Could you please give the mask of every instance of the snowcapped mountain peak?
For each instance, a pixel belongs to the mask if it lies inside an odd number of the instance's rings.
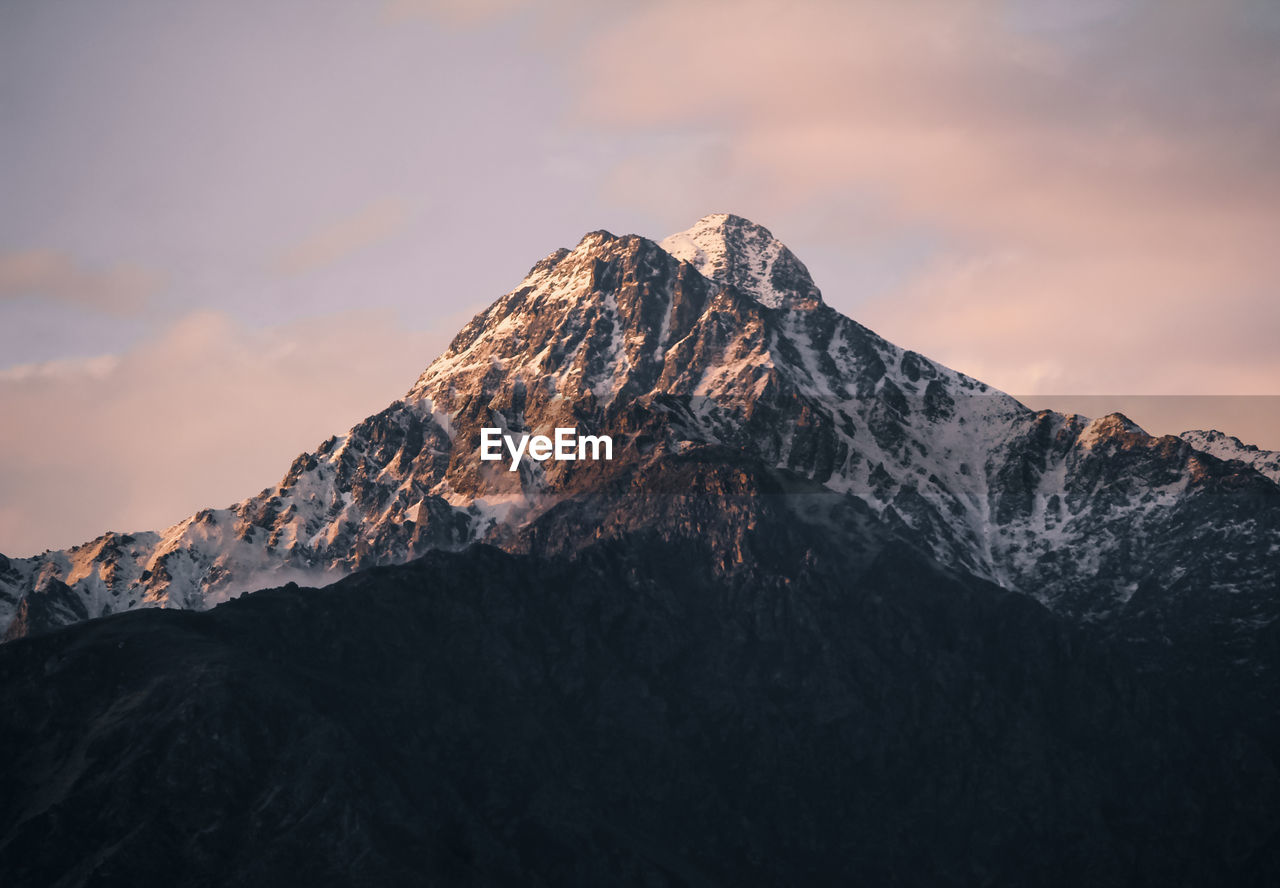
[[[517,286],[472,318],[404,398],[296,459],[281,482],[226,509],[205,510],[160,533],[104,536],[81,547],[25,559],[0,559],[0,630],[16,637],[116,611],[151,606],[205,608],[266,582],[333,576],[481,541],[517,550],[600,539],[600,528],[656,518],[669,504],[670,479],[698,464],[753,473],[761,467],[852,501],[939,562],[1036,597],[1056,608],[1098,616],[1124,604],[1156,570],[1171,583],[1187,570],[1172,542],[1146,560],[1133,558],[1135,535],[1162,546],[1211,523],[1246,551],[1258,550],[1240,513],[1254,505],[1200,491],[1248,490],[1266,502],[1280,501],[1280,455],[1254,450],[1213,432],[1155,439],[1118,413],[1096,419],[1033,411],[1001,392],[886,341],[824,303],[803,264],[766,229],[738,216],[717,213],[660,242],[597,230],[539,260]],[[563,427],[612,438],[616,450],[607,462],[526,461],[515,471],[478,458],[484,428],[546,436]],[[636,493],[640,508],[603,506],[622,489]],[[583,531],[545,533],[572,512]],[[718,481],[704,489],[712,499],[726,495]]]
[[[671,235],[660,242],[660,246],[677,259],[689,262],[704,276],[718,283],[733,286],[771,308],[811,307],[821,302],[821,295],[802,262],[766,228],[740,216],[722,213],[704,216],[686,231]]]

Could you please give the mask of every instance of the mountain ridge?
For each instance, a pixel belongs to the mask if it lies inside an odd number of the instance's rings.
[[[933,557],[1089,621],[1124,610],[1145,578],[1176,584],[1184,557],[1134,564],[1133,547],[1158,548],[1167,536],[1183,547],[1205,512],[1231,547],[1254,539],[1240,505],[1192,503],[1233,484],[1270,498],[1276,481],[1252,464],[1192,446],[1198,439],[1152,438],[1119,414],[1094,420],[1027,408],[1002,392],[890,343],[826,305],[803,264],[764,228],[730,214],[716,214],[663,241],[597,231],[535,263],[522,283],[471,320],[398,402],[296,458],[280,483],[227,509],[204,509],[161,533],[107,534],[79,547],[0,563],[0,618],[11,638],[93,616],[144,606],[206,608],[258,585],[296,579],[304,582],[482,541],[519,546],[520,528],[566,499],[589,496],[598,484],[692,448],[726,448],[750,454],[864,501],[887,524],[908,531]],[[479,427],[545,432],[561,424],[616,433],[620,445],[612,465],[528,463],[514,474],[476,460]],[[1266,567],[1255,560],[1205,570],[1218,585],[1266,585]],[[1232,620],[1274,619],[1274,603],[1251,595],[1255,609]],[[1088,555],[1080,565],[1060,560],[1064,550]],[[1276,538],[1271,518],[1261,532]]]

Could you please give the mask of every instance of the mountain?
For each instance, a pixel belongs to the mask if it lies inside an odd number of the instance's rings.
[[[472,319],[399,401],[296,459],[279,483],[227,509],[207,509],[160,533],[108,534],[75,549],[0,562],[8,640],[0,654],[0,868],[6,884],[848,884],[1273,884],[1280,874],[1280,502],[1276,457],[1213,431],[1154,438],[1119,413],[1095,419],[1030,409],[991,387],[889,342],[828,306],[802,262],[760,225],[720,214],[660,242],[598,231],[536,263],[519,286]],[[613,441],[610,460],[480,460],[483,430],[549,435],[565,427]]]
[[[695,491],[709,482],[756,491],[755,496],[691,497],[664,517],[688,519],[550,556],[514,555],[483,545],[361,572],[322,590],[292,586],[250,594],[208,612],[144,609],[0,646],[0,872],[9,886],[406,885],[1271,885],[1280,870],[1280,776],[1258,741],[1192,716],[1159,684],[1029,598],[933,563],[854,501],[755,460],[730,465],[681,454],[664,464],[670,490]],[[733,524],[740,558],[726,568],[724,528]],[[738,509],[706,534],[698,531],[724,502]],[[617,491],[628,505],[653,504],[650,493]]]
[[[411,388],[406,397],[296,460],[279,483],[227,509],[207,509],[160,533],[109,533],[76,548],[0,562],[0,618],[10,639],[103,614],[150,606],[203,609],[269,582],[314,581],[484,540],[515,552],[571,549],[580,537],[551,538],[537,532],[539,517],[568,508],[589,509],[592,492],[623,477],[637,484],[671,455],[709,447],[751,456],[862,500],[887,524],[907,533],[939,562],[1033,597],[1060,613],[1124,633],[1157,632],[1180,645],[1183,631],[1247,657],[1257,631],[1277,617],[1275,546],[1280,546],[1276,454],[1225,447],[1215,433],[1153,438],[1119,414],[1093,420],[1026,408],[1008,395],[894,345],[826,305],[802,262],[764,228],[733,215],[714,215],[661,242],[598,231],[538,262],[518,287],[473,319]],[[620,446],[610,463],[524,461],[516,472],[477,459],[481,427],[537,433],[564,426],[613,436]],[[588,540],[635,523],[626,515],[602,516]],[[1168,623],[1178,609],[1199,612],[1194,628]]]

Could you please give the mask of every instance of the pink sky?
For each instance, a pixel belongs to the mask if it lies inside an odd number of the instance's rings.
[[[105,531],[162,527],[205,505],[225,505],[278,480],[295,454],[399,397],[468,316],[513,286],[536,259],[598,227],[659,238],[710,212],[735,211],[770,227],[807,262],[829,303],[895,341],[1037,403],[1081,410],[1080,396],[1280,395],[1280,250],[1280,11],[1270,2],[781,2],[538,3],[395,0],[384,5],[265,2],[250,15],[216,3],[22,3],[0,7],[0,206],[0,551],[13,556],[76,543]],[[1280,449],[1275,399],[1128,398],[1130,413],[1156,433],[1209,424]]]

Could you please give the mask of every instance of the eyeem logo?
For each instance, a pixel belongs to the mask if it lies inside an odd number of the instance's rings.
[[[560,461],[612,459],[612,439],[609,435],[594,436],[577,434],[576,428],[556,428],[554,439],[541,435],[522,434],[518,440],[512,436],[503,434],[501,428],[481,428],[480,445],[480,457],[482,461],[497,461],[503,458],[502,449],[504,442],[511,459],[509,471],[516,471],[524,455],[539,462],[549,459]]]

